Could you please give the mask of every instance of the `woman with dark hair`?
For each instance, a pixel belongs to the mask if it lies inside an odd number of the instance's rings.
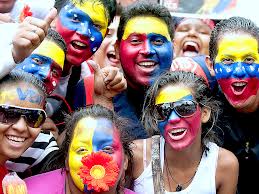
[[[99,105],[94,105],[74,112],[72,116],[67,116],[66,129],[66,136],[60,150],[46,166],[48,170],[59,169],[25,179],[29,194],[53,193],[60,194],[79,194],[84,193],[127,194],[131,194],[135,193],[123,187],[126,180],[125,177],[125,171],[131,162],[131,157],[130,142],[127,135],[123,129],[122,121],[114,115],[112,111]]]
[[[214,100],[207,85],[203,79],[190,72],[174,71],[176,72],[168,72],[159,77],[148,91],[145,101],[142,120],[145,127],[152,136],[155,132],[160,132],[160,136],[154,136],[148,139],[140,140],[135,141],[135,147],[133,151],[133,166],[134,190],[138,193],[146,193],[150,194],[155,193],[175,193],[174,191],[181,193],[203,194],[220,193],[235,194],[238,175],[238,162],[235,156],[231,152],[219,147],[215,143],[216,137],[212,129],[216,121],[218,110],[218,102]]]

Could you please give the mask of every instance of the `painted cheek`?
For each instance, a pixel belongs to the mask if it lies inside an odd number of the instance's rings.
[[[172,43],[170,42],[166,42],[163,46],[159,46],[154,48],[154,49],[156,52],[158,56],[159,60],[160,67],[160,71],[164,70],[168,70],[170,67],[172,62],[173,54]]]
[[[115,153],[114,151],[113,159],[118,165],[120,169],[122,169],[123,159],[124,161],[123,154],[123,150],[122,143],[121,143],[119,134],[117,130],[114,130],[113,135],[114,137],[113,146]]]

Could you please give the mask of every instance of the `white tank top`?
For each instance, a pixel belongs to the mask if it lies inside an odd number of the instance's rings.
[[[216,172],[218,157],[219,147],[214,143],[211,142],[206,145],[209,149],[206,156],[205,151],[203,154],[199,165],[196,173],[192,181],[188,187],[181,191],[175,192],[171,192],[165,191],[165,194],[216,194],[216,185],[215,180]],[[148,166],[145,165],[146,161],[146,140],[143,140],[143,160],[144,170],[140,176],[134,181],[134,191],[138,194],[154,194],[153,178],[152,176],[151,161]],[[164,161],[164,147],[165,141],[162,136],[160,139],[160,153],[161,169],[163,169]]]

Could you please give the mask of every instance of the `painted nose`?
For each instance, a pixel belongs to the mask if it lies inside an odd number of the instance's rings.
[[[140,51],[141,54],[148,55],[153,55],[155,53],[154,50],[149,42],[150,41],[145,41],[143,44],[143,46]]]
[[[77,29],[77,33],[87,37],[90,37],[91,35],[91,31],[89,27],[89,23],[87,22],[82,22],[80,28]]]
[[[234,68],[233,75],[238,78],[242,78],[245,77],[246,73],[245,68],[242,64],[241,62],[238,62],[236,66]]]
[[[173,110],[170,115],[168,119],[168,122],[171,124],[178,123],[180,121],[180,117],[181,116],[177,115],[177,113]]]

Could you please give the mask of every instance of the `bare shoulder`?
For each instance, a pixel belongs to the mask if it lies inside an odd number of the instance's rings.
[[[143,164],[143,144],[144,140],[142,139],[138,139],[140,140],[134,140],[131,146],[132,151],[133,155],[133,178],[136,179],[142,173],[144,169]],[[147,140],[146,138],[146,150],[147,158],[148,162],[150,160],[151,152],[151,146],[152,138],[148,138]]]
[[[230,193],[228,194],[234,193],[232,194],[236,193],[237,181],[238,183],[239,165],[238,160],[235,155],[231,152],[223,148],[220,148],[219,150],[217,167],[216,174],[216,182],[217,192],[218,194],[225,193]]]

